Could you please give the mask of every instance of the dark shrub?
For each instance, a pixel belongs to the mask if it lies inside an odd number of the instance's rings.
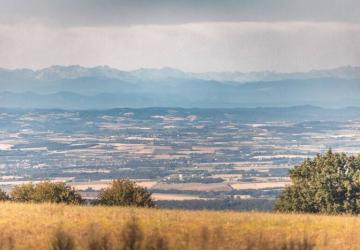
[[[98,203],[102,205],[119,206],[126,206],[147,207],[154,207],[154,203],[151,197],[151,193],[147,191],[147,189],[139,186],[134,182],[129,180],[123,179],[125,180],[119,179],[113,181],[110,187],[104,189],[99,193],[98,198]]]
[[[8,194],[4,191],[0,189],[0,201],[6,201],[10,200],[10,198]]]

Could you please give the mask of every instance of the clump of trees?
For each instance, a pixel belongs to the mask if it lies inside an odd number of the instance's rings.
[[[98,204],[104,205],[115,206],[126,206],[147,207],[153,207],[155,206],[154,202],[151,197],[151,193],[147,191],[147,189],[137,185],[135,182],[125,179],[119,179],[117,180],[113,180],[112,184],[108,187],[100,191],[98,197]]]
[[[283,212],[294,212],[317,213],[337,214],[341,213],[360,214],[360,155],[356,156],[349,156],[343,153],[333,153],[330,149],[326,154],[318,155],[313,159],[307,159],[301,164],[290,170],[290,176],[292,184],[286,188],[281,194],[276,204],[276,210]]]
[[[43,182],[36,184],[30,183],[17,186],[13,189],[10,195],[11,200],[18,202],[32,202],[39,203],[44,202],[55,203],[78,204],[82,204],[82,199],[81,195],[72,188],[64,183],[60,182],[54,183],[47,181]]]
[[[31,183],[24,184],[17,186],[8,194],[2,190],[0,190],[0,201],[29,202],[40,203],[44,202],[53,203],[82,204],[83,200],[80,194],[74,189],[62,182],[53,183],[53,182],[46,181],[35,184]],[[119,179],[113,181],[111,185],[99,192],[98,199],[95,203],[100,205],[119,206],[153,207],[155,206],[154,202],[151,197],[151,193],[146,190],[148,189],[138,186],[135,182],[125,179]]]

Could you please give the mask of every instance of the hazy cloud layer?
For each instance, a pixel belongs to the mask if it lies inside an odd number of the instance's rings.
[[[152,25],[124,27],[85,27],[52,29],[45,26],[22,25],[12,26],[0,26],[0,66],[9,68],[24,67],[39,68],[54,64],[80,64],[85,66],[108,65],[123,69],[132,69],[142,67],[156,67],[169,66],[191,71],[215,71],[236,70],[249,71],[258,70],[299,71],[317,68],[326,68],[344,65],[360,65],[360,25],[340,23],[314,23],[292,22],[273,23],[253,22],[242,22],[240,23],[199,23],[179,25]]]
[[[55,64],[80,64],[86,66],[92,66],[104,64],[123,69],[132,69],[142,67],[160,67],[169,66],[191,71],[227,71],[231,70],[250,71],[266,70],[293,71],[334,67],[342,65],[360,65],[360,1],[354,0],[201,0],[137,0],[0,0],[0,67],[13,68],[23,67],[36,68],[46,67]]]

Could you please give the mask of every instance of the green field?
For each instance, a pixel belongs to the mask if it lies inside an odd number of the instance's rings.
[[[360,249],[359,229],[360,223],[360,218],[349,216],[293,215],[266,213],[215,212],[203,211],[187,211],[133,208],[76,206],[49,204],[29,204],[1,203],[0,208],[0,242],[1,249],[230,249],[299,249]]]

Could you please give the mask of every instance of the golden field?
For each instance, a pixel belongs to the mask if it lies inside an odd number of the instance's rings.
[[[30,204],[0,203],[0,249],[7,249],[141,249],[230,249],[277,249],[281,250],[324,249],[360,249],[360,218],[353,216],[288,215],[271,213],[210,212],[206,211],[188,211],[153,209],[110,207],[74,206],[50,204]]]

